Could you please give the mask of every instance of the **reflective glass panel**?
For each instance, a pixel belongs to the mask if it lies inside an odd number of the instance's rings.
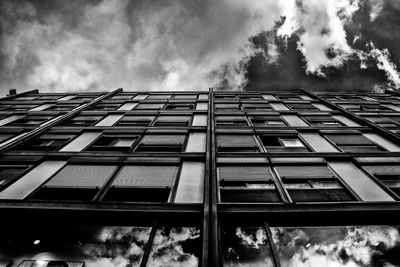
[[[10,266],[14,267],[19,266],[24,266],[47,267],[51,266],[90,267],[111,267],[130,266],[134,267],[139,266],[143,256],[145,247],[149,239],[151,228],[147,227],[113,226],[65,226],[57,225],[22,227],[9,227],[0,229],[0,260],[10,260],[13,262]]]
[[[165,227],[164,227],[157,230],[152,245],[152,247],[147,264],[148,267],[165,267],[163,266],[178,267],[197,267],[199,264],[199,260],[201,252],[201,247],[200,230],[196,228]]]
[[[399,227],[385,226],[338,226],[324,227],[272,227],[271,230],[278,253],[280,261],[282,267],[288,267],[307,266],[311,267],[332,266],[372,267],[391,266],[400,266],[400,240]]]
[[[237,267],[241,266],[252,267],[264,266],[265,267],[270,267],[274,266],[271,252],[266,233],[264,229],[260,227],[241,227],[233,228],[235,227],[222,229],[221,235],[222,243],[222,248],[223,266],[233,266]]]

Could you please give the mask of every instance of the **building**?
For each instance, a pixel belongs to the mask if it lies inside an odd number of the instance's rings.
[[[110,92],[68,93],[40,93],[35,90],[0,98],[0,266],[245,266],[400,266],[400,115],[400,95],[394,92],[382,94],[364,93],[311,92],[304,90],[289,92],[227,92],[223,91],[177,92],[127,92],[120,89]]]

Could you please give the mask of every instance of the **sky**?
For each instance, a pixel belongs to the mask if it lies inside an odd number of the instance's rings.
[[[73,1],[53,0],[0,0],[0,95],[4,95],[11,87],[21,91],[39,88],[40,92],[108,91],[123,87],[125,91],[206,90],[211,87],[217,90],[269,91],[303,88],[311,90],[370,91],[381,91],[387,88],[400,90],[400,1],[396,0],[213,0],[130,0],[77,0]]]
[[[398,227],[390,226],[319,226],[315,227],[270,227],[272,237],[280,263],[282,267],[312,267],[316,266],[333,267],[392,267],[399,266],[400,236]],[[274,267],[272,254],[268,239],[265,229],[253,227],[238,227],[230,229],[223,229],[222,234],[222,250],[224,265],[229,266],[238,266],[242,267],[261,266]]]

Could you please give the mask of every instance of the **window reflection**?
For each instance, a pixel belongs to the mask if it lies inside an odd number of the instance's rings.
[[[166,266],[173,267],[197,267],[199,264],[199,260],[201,249],[200,230],[196,228],[190,228],[165,227],[157,229],[153,242],[147,265],[149,267],[162,267]]]
[[[275,227],[271,228],[273,239],[279,255],[280,262],[282,267],[309,266],[343,266],[362,267],[400,266],[400,240],[399,227],[383,226],[341,226],[337,227],[306,227],[294,228]]]
[[[224,228],[221,233],[222,245],[223,266],[238,267],[252,267],[261,266],[270,267],[274,266],[270,248],[265,230],[260,227],[238,227],[236,228]]]
[[[33,266],[37,267],[64,266],[106,267],[129,266],[139,266],[143,256],[145,247],[149,238],[151,229],[150,227],[88,226],[76,226],[72,227],[60,226],[45,226],[28,228],[24,227],[0,230],[0,263],[7,262],[12,264],[4,266]]]

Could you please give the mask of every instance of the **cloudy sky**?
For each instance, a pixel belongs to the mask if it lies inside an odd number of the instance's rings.
[[[222,90],[282,90],[302,87],[313,90],[373,91],[388,87],[400,90],[400,1],[396,0],[213,0],[152,0],[77,0],[73,1],[53,0],[0,0],[0,95],[4,95],[9,88],[24,90],[38,88],[43,92],[77,91],[82,90],[110,90],[122,87],[126,90],[206,90],[210,87]]]
[[[398,227],[388,226],[326,226],[322,227],[274,227],[270,228],[280,263],[282,267],[312,267],[316,266],[333,267],[393,267],[400,266],[400,260],[398,256],[400,251],[400,236]],[[239,228],[223,229],[222,234],[222,250],[224,265],[238,267],[263,266],[274,267],[272,256],[265,229],[260,228]]]

